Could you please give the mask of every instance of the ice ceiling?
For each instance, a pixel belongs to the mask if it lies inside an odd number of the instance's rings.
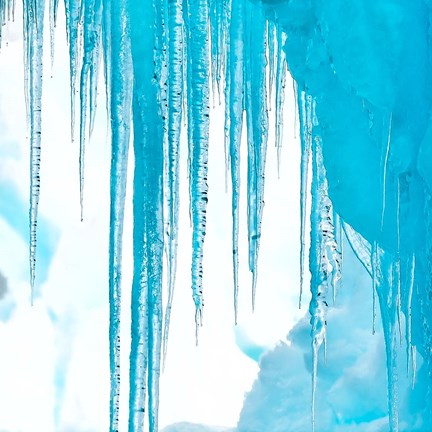
[[[332,296],[336,295],[342,271],[342,237],[346,237],[371,276],[376,307],[380,309],[387,357],[389,427],[392,432],[399,430],[398,345],[406,345],[406,369],[417,392],[413,404],[417,430],[432,428],[432,267],[432,227],[431,16],[431,3],[427,0],[328,1],[296,0],[252,2],[248,0],[65,0],[66,20],[70,62],[71,112],[79,102],[80,184],[81,204],[83,208],[85,143],[91,133],[95,116],[98,72],[103,63],[112,144],[109,272],[111,400],[110,431],[119,430],[120,333],[122,233],[130,136],[134,154],[133,205],[134,230],[129,415],[129,432],[144,430],[144,417],[148,431],[158,431],[158,400],[161,357],[166,350],[175,278],[179,203],[179,142],[184,120],[187,128],[190,214],[193,228],[192,291],[198,332],[203,312],[203,246],[206,232],[207,178],[211,92],[225,102],[226,165],[231,179],[234,305],[237,309],[240,158],[241,129],[247,128],[247,182],[249,261],[255,295],[264,198],[264,178],[269,125],[268,109],[272,104],[276,112],[276,145],[280,148],[286,70],[295,78],[301,137],[301,270],[305,269],[306,198],[311,194],[311,237],[309,257],[312,296],[310,309],[313,389],[317,379],[318,353],[326,343],[327,310]],[[30,203],[30,279],[33,289],[36,267],[37,222],[40,187],[42,63],[45,0],[24,0],[24,61],[27,114],[30,130],[31,176]],[[48,5],[52,56],[58,0],[51,0]],[[12,0],[0,0],[0,13],[3,25],[15,14]],[[168,299],[166,311],[162,311],[163,271],[168,273]],[[418,358],[422,358],[422,381],[416,378]],[[312,394],[312,427],[317,414]]]

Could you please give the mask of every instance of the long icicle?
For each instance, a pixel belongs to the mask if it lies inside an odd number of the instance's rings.
[[[301,307],[304,279],[305,257],[305,241],[306,219],[307,194],[308,178],[308,169],[312,143],[311,124],[311,115],[312,107],[311,96],[304,91],[297,90],[298,97],[298,101],[300,129],[301,155],[300,178],[300,282],[299,309]]]
[[[376,256],[377,262],[377,266],[375,270],[377,279],[377,291],[380,307],[386,351],[387,365],[388,395],[388,407],[390,427],[390,432],[396,432],[399,430],[398,407],[398,382],[396,342],[397,298],[398,293],[397,286],[397,279],[395,267],[395,258],[377,247]]]
[[[309,309],[311,317],[311,327],[313,360],[312,379],[312,429],[315,430],[315,406],[317,379],[318,357],[319,350],[321,346],[326,340],[326,317],[328,305],[327,300],[328,285],[330,284],[328,276],[332,267],[330,259],[332,252],[332,242],[331,227],[329,226],[331,207],[328,195],[328,190],[325,170],[323,160],[320,137],[316,136],[313,142],[313,164],[312,187],[311,232],[310,255],[309,261],[311,276],[311,299]]]
[[[179,168],[180,146],[180,136],[182,113],[183,83],[183,37],[182,0],[168,0],[168,122],[168,213],[169,235],[167,252],[168,256],[168,295],[165,316],[163,343],[163,352],[164,364],[166,357],[171,313],[176,273],[176,263],[178,236],[179,198]]]
[[[388,161],[389,157],[391,140],[392,128],[392,119],[393,113],[390,113],[389,122],[388,134],[387,139],[384,156],[382,163],[382,200],[381,223],[381,231],[384,226],[384,221],[386,208],[386,204],[387,196],[386,198],[387,188],[387,177]]]
[[[186,3],[185,20],[187,36],[189,42],[187,56],[187,83],[188,117],[188,133],[190,168],[190,192],[193,233],[192,246],[193,251],[192,262],[192,289],[195,306],[195,314],[196,330],[198,334],[198,327],[202,324],[203,302],[203,287],[202,283],[203,263],[203,249],[206,230],[206,213],[208,198],[208,186],[207,182],[208,170],[209,109],[209,88],[208,81],[209,71],[208,48],[208,8],[206,0],[188,0]]]
[[[223,30],[228,34],[227,38],[228,40],[226,44],[226,50],[225,79],[225,83],[224,94],[225,98],[224,117],[224,150],[225,172],[225,192],[229,191],[228,190],[228,175],[230,171],[230,151],[229,153],[230,145],[230,106],[229,102],[230,98],[231,86],[231,80],[230,75],[231,73],[229,65],[230,52],[229,33],[231,29],[230,19],[231,19],[232,0],[226,0],[226,11],[228,15],[226,19],[226,26],[227,28]]]
[[[126,194],[127,168],[131,118],[131,110],[132,84],[129,30],[129,24],[126,14],[127,4],[126,0],[116,1],[104,0],[103,9],[105,23],[109,23],[110,44],[105,44],[105,57],[109,69],[107,85],[107,93],[110,93],[111,133],[111,140],[112,150],[110,176],[110,193],[111,197],[110,208],[109,259],[109,286],[110,318],[109,329],[110,353],[110,432],[119,432],[120,367],[120,329],[122,244],[125,198]]]
[[[286,74],[286,57],[283,48],[286,38],[286,34],[281,30],[280,26],[277,26],[277,54],[276,79],[275,102],[275,129],[277,157],[277,166],[278,178],[280,175],[281,152],[283,136],[283,112],[285,96]]]
[[[33,303],[35,280],[37,234],[38,210],[40,191],[40,172],[41,150],[41,121],[42,99],[43,49],[43,36],[44,4],[42,0],[26,0],[24,3],[24,26],[25,38],[27,42],[25,46],[28,51],[25,55],[29,62],[29,79],[28,86],[25,90],[28,95],[29,101],[30,137],[30,203],[29,218],[30,240],[29,244],[30,268],[31,302]]]
[[[245,7],[244,0],[233,0],[231,12],[229,46],[229,54],[227,66],[229,70],[227,87],[229,90],[228,100],[226,101],[229,111],[229,143],[231,167],[232,201],[232,242],[233,264],[234,294],[234,312],[235,322],[237,325],[238,311],[238,272],[239,260],[238,249],[239,227],[239,208],[240,186],[240,148],[242,131],[244,100],[244,77],[243,73],[244,67],[244,30],[243,23]]]
[[[133,238],[134,272],[132,289],[131,312],[130,393],[129,404],[129,432],[143,432],[146,396],[148,400],[149,431],[158,432],[159,381],[161,361],[162,327],[162,277],[164,242],[163,201],[164,144],[162,114],[163,110],[162,105],[166,103],[166,74],[162,73],[165,60],[165,53],[163,49],[162,17],[161,4],[152,0],[142,1],[136,0],[131,3],[131,44],[134,79],[133,102],[134,141],[135,169],[134,173],[133,214],[134,223]],[[163,93],[159,83],[162,83]]]
[[[248,196],[247,200],[248,218],[249,264],[249,268],[252,274],[252,310],[255,306],[256,288],[258,272],[258,257],[261,233],[261,226],[264,201],[264,188],[265,168],[268,133],[268,120],[266,82],[266,43],[267,39],[266,32],[266,21],[261,10],[253,9],[251,4],[246,3],[246,18],[247,22],[245,47],[249,55],[245,60],[246,104],[248,135]]]

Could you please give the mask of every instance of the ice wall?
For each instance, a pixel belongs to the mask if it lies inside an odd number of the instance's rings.
[[[315,103],[316,122],[312,134],[321,141],[329,195],[337,213],[369,242],[371,250],[366,252],[354,244],[358,254],[371,254],[369,266],[379,303],[386,345],[390,430],[398,430],[398,414],[400,406],[397,388],[398,375],[397,344],[405,336],[409,374],[414,374],[416,351],[425,359],[426,383],[420,384],[430,388],[430,279],[429,231],[430,195],[427,155],[431,98],[430,83],[430,5],[426,2],[380,1],[366,4],[362,2],[292,2],[265,3],[265,8],[280,24],[287,34],[285,49],[289,68],[299,87],[312,97]],[[431,409],[427,401],[422,415],[425,425],[429,425]]]
[[[309,309],[311,317],[312,428],[318,415],[316,393],[320,354],[327,349],[327,315],[331,298],[335,299],[342,272],[342,227],[360,260],[369,271],[374,292],[373,317],[380,308],[387,363],[387,393],[390,430],[398,431],[400,406],[398,344],[405,338],[407,371],[414,384],[425,388],[425,401],[418,413],[422,426],[431,424],[432,335],[430,326],[432,287],[430,264],[431,197],[430,136],[430,30],[431,4],[427,1],[379,0],[372,3],[304,0],[253,2],[246,0],[166,0],[162,2],[125,0],[64,0],[70,59],[72,131],[75,123],[75,100],[79,94],[80,131],[79,152],[80,204],[85,217],[85,141],[91,133],[96,103],[99,64],[103,60],[112,142],[109,276],[111,393],[110,431],[119,430],[121,270],[125,190],[130,136],[134,154],[134,277],[132,289],[129,431],[143,430],[146,416],[149,430],[158,430],[158,400],[161,353],[165,352],[175,280],[179,189],[179,141],[182,119],[187,122],[190,213],[193,251],[191,275],[197,337],[204,309],[203,256],[208,198],[207,176],[211,95],[225,98],[226,167],[232,195],[234,306],[237,310],[240,160],[241,130],[247,128],[247,180],[249,267],[252,274],[253,308],[257,284],[258,260],[264,202],[265,161],[269,126],[268,109],[272,104],[276,111],[276,146],[282,146],[282,119],[286,66],[295,79],[302,145],[301,172],[301,270],[305,269],[306,200],[311,195],[311,240],[309,258],[312,298]],[[30,280],[33,289],[35,280],[41,147],[42,71],[44,1],[24,1],[24,47],[25,93],[30,134],[31,181],[30,192]],[[52,54],[58,2],[50,0],[49,17]],[[0,7],[2,24],[13,15],[14,3],[2,0]],[[168,306],[162,314],[163,270],[168,272]],[[421,381],[415,376],[419,357],[423,360]],[[164,248],[169,258],[164,263]]]

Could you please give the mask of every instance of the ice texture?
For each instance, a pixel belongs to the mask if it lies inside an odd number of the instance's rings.
[[[352,430],[361,423],[364,430],[429,430],[432,426],[432,255],[432,210],[431,33],[432,3],[428,0],[325,1],[301,0],[270,1],[228,0],[147,1],[127,0],[65,0],[66,27],[70,64],[71,133],[74,138],[76,92],[79,88],[80,112],[79,174],[81,214],[83,218],[85,140],[92,131],[96,102],[98,71],[102,48],[112,151],[109,262],[111,404],[110,431],[119,431],[121,273],[123,225],[130,135],[134,153],[133,206],[133,248],[134,272],[132,288],[129,417],[129,431],[158,431],[159,379],[162,353],[166,353],[176,269],[179,196],[179,148],[182,117],[187,120],[190,215],[192,226],[192,295],[195,306],[196,332],[202,323],[205,279],[203,261],[208,191],[210,100],[225,94],[226,178],[230,173],[232,201],[232,242],[235,321],[238,315],[238,269],[240,165],[242,127],[247,128],[247,223],[253,306],[257,287],[270,107],[275,109],[276,147],[282,147],[282,117],[286,71],[294,78],[301,141],[300,304],[305,270],[307,203],[311,199],[311,233],[309,267],[311,273],[310,332],[306,351],[302,323],[290,332],[291,346],[276,349],[305,356],[313,390],[296,396],[296,402],[278,409],[272,419],[255,407],[260,427],[251,426],[248,398],[237,430],[287,430],[295,425],[295,409],[317,430]],[[344,360],[340,346],[328,344],[327,325],[338,318],[338,301],[353,309],[367,297],[357,297],[349,283],[339,288],[342,273],[352,275],[353,258],[342,267],[344,237],[367,272],[363,282],[372,293],[369,331],[382,335],[383,347],[378,357],[385,362],[386,374],[367,362],[369,378],[376,372],[376,404],[355,406],[361,386],[353,386],[346,406],[331,403],[332,394],[344,394],[348,387],[338,388],[338,376],[351,373],[339,366],[345,361],[355,369],[361,367],[351,357]],[[45,4],[43,0],[25,0],[23,6],[25,98],[30,136],[30,281],[33,292],[35,282],[38,208],[40,192],[43,29]],[[356,309],[357,322],[346,310],[334,340],[355,344],[359,327],[364,328],[365,307]],[[58,1],[50,0],[49,16],[52,57]],[[0,0],[1,25],[14,16],[14,4],[9,0]],[[168,268],[168,300],[163,331],[163,269]],[[324,377],[325,385],[320,385],[321,358],[337,370]],[[264,358],[261,369],[279,368]],[[382,395],[382,376],[386,376],[386,394]],[[344,380],[359,380],[359,371]],[[312,416],[305,414],[310,400]],[[364,344],[358,356],[366,355]],[[299,422],[295,431],[307,426]],[[330,293],[336,306],[329,305]],[[324,402],[328,390],[331,402]],[[300,372],[291,367],[291,376]],[[285,392],[295,391],[287,384]]]

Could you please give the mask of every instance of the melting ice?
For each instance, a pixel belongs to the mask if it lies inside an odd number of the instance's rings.
[[[166,354],[171,309],[175,283],[179,197],[179,147],[182,122],[187,123],[189,192],[193,252],[191,274],[197,336],[204,311],[205,284],[203,262],[207,204],[210,194],[207,183],[211,89],[215,99],[224,97],[226,166],[232,193],[232,243],[234,307],[237,320],[240,169],[242,128],[247,128],[247,223],[253,306],[258,277],[258,261],[264,203],[264,186],[270,107],[276,110],[276,147],[282,146],[282,116],[286,70],[295,78],[301,141],[301,204],[300,303],[306,252],[305,236],[307,199],[311,198],[311,239],[309,257],[312,299],[310,305],[311,428],[319,429],[321,400],[327,396],[319,391],[321,353],[331,361],[332,344],[326,331],[341,280],[344,238],[368,272],[372,298],[371,329],[382,328],[386,360],[388,421],[382,422],[382,417],[350,417],[336,411],[325,427],[375,421],[373,430],[427,430],[432,428],[432,328],[432,280],[431,121],[431,5],[429,0],[326,1],[301,0],[252,2],[248,0],[167,0],[162,2],[127,0],[65,0],[66,23],[70,62],[71,110],[73,114],[77,90],[80,104],[79,165],[81,216],[85,217],[85,143],[92,130],[95,112],[99,64],[103,61],[112,143],[109,261],[111,400],[110,431],[119,431],[121,267],[126,178],[130,135],[134,152],[133,207],[134,229],[129,414],[129,431],[144,430],[144,418],[148,418],[147,430],[158,431],[158,402],[161,353]],[[43,0],[23,1],[25,94],[30,135],[30,278],[32,290],[35,283],[38,209],[40,190],[43,28],[45,4]],[[50,48],[54,56],[54,31],[59,1],[49,1]],[[4,25],[14,14],[14,2],[0,1],[0,18]],[[162,312],[163,272],[168,273],[168,298],[166,312]],[[287,409],[284,431],[296,424],[295,412]],[[409,378],[409,386],[401,376],[401,362]],[[239,430],[255,430],[240,420]],[[402,339],[406,347],[401,356]],[[346,283],[342,290],[353,289]]]

